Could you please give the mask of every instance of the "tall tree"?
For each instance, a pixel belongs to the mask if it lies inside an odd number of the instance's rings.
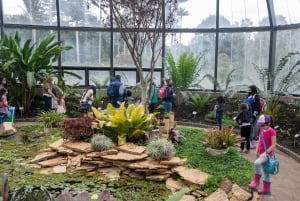
[[[143,1],[139,0],[103,0],[101,6],[104,8],[108,8],[112,14],[113,19],[115,26],[117,26],[121,36],[125,43],[130,53],[137,70],[140,79],[141,89],[141,101],[145,106],[148,101],[146,92],[148,78],[152,83],[154,68],[155,70],[155,64],[161,54],[161,44],[160,40],[165,36],[163,30],[168,28],[174,24],[177,6],[177,0],[147,0]],[[148,47],[150,47],[150,72],[144,76],[143,73],[144,68],[143,63],[143,54]]]

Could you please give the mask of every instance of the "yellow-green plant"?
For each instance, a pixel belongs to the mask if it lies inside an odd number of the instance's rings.
[[[233,133],[233,127],[229,128],[222,128],[221,130],[212,128],[209,133],[205,135],[204,140],[204,142],[203,142],[205,146],[215,149],[224,149],[233,146],[238,145],[243,139],[239,136]]]
[[[130,139],[138,138],[145,130],[148,130],[154,127],[156,123],[154,114],[149,114],[145,113],[145,107],[142,105],[136,106],[133,104],[129,104],[127,108],[126,108],[124,103],[122,103],[119,109],[115,109],[110,102],[107,106],[106,114],[101,112],[94,107],[92,107],[93,112],[96,118],[97,123],[94,127],[105,133],[103,134],[110,136],[114,141],[117,137],[119,141],[121,138]]]

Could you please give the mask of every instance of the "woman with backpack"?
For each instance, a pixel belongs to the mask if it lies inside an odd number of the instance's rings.
[[[255,118],[254,122],[252,123],[250,139],[250,147],[253,149],[257,148],[256,147],[256,139],[258,135],[258,127],[256,124],[256,120],[260,113],[261,113],[260,96],[258,93],[257,87],[254,85],[250,85],[248,88],[248,95],[245,101],[244,102],[248,103],[250,108],[249,109],[252,113],[252,114]]]
[[[172,87],[173,83],[173,80],[171,79],[167,79],[166,81],[165,94],[165,98],[163,98],[163,102],[164,110],[165,115],[171,112],[172,110],[173,105],[174,101],[174,96],[176,95],[173,91]]]

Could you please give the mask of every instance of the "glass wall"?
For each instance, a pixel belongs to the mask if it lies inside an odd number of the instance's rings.
[[[231,87],[248,85],[254,83],[263,89],[263,83],[259,83],[257,68],[269,70],[275,69],[282,57],[293,51],[300,51],[300,17],[298,13],[300,6],[300,0],[268,0],[264,1],[242,0],[217,0],[213,1],[201,0],[178,0],[175,22],[172,27],[162,31],[165,38],[160,38],[156,50],[159,56],[155,64],[154,80],[158,85],[165,79],[169,77],[167,64],[163,59],[166,54],[172,54],[176,60],[179,55],[186,52],[204,56],[199,65],[201,69],[199,76],[194,82],[206,90],[225,90]],[[131,54],[116,25],[111,26],[110,11],[100,6],[101,1],[93,0],[0,0],[2,7],[0,14],[2,34],[13,34],[17,31],[22,35],[23,43],[28,39],[38,43],[44,36],[54,33],[57,39],[63,41],[63,45],[72,46],[72,49],[63,53],[60,59],[54,66],[63,69],[67,69],[80,75],[82,79],[66,76],[67,84],[77,84],[81,86],[86,86],[95,82],[105,85],[111,77],[119,73],[126,85],[133,86],[140,80],[137,73]],[[142,55],[144,76],[148,75],[151,58],[150,46],[146,46]],[[217,79],[216,83],[206,77],[208,75]],[[293,65],[292,61],[289,65]]]

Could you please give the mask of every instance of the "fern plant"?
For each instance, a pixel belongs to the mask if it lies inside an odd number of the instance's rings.
[[[194,106],[195,106],[197,111],[199,112],[203,109],[211,104],[212,100],[211,96],[212,95],[208,94],[201,96],[198,94],[189,92],[187,93],[188,97],[188,102]]]
[[[299,52],[290,52],[285,56],[280,59],[279,63],[276,68],[272,71],[267,68],[264,68],[254,64],[255,69],[259,75],[259,79],[263,87],[264,88],[260,90],[263,92],[263,96],[267,99],[268,107],[265,113],[271,115],[275,118],[278,114],[280,109],[280,99],[282,95],[288,96],[294,92],[299,90],[300,88],[299,78],[300,74],[300,62],[299,58],[300,54]]]
[[[195,56],[191,52],[190,54],[186,53],[182,53],[176,62],[172,54],[170,54],[166,55],[166,60],[168,64],[167,68],[170,76],[174,83],[174,87],[173,85],[175,91],[182,91],[187,90],[192,84],[196,79],[198,83],[199,72],[201,71],[202,67],[201,65],[199,68],[199,64],[202,59],[203,59],[203,55]]]

